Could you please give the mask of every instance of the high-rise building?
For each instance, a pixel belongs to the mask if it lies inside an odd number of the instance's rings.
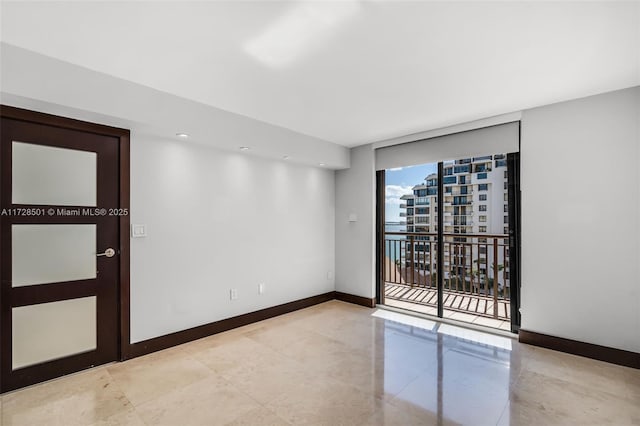
[[[497,154],[443,162],[443,208],[443,219],[445,242],[445,279],[453,278],[466,281],[470,285],[474,279],[479,283],[498,275],[498,286],[500,290],[508,286],[508,246],[506,234],[508,234],[508,203],[506,155]],[[406,218],[406,232],[411,233],[429,233],[430,235],[414,235],[410,237],[414,242],[405,249],[405,265],[421,271],[434,271],[435,257],[430,256],[436,249],[437,218],[438,174],[430,174],[423,182],[413,187],[413,193],[401,197],[400,216]],[[499,274],[494,274],[494,269],[499,270]]]

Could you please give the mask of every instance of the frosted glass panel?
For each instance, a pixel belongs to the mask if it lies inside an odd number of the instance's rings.
[[[12,145],[12,203],[17,204],[39,204],[62,205],[97,206],[96,153],[77,150],[24,143],[14,141]]]
[[[12,308],[12,368],[15,369],[63,357],[96,349],[97,345],[96,328],[96,296],[83,298]]]
[[[17,287],[38,284],[96,278],[96,224],[66,225],[28,225],[12,225],[12,286]]]

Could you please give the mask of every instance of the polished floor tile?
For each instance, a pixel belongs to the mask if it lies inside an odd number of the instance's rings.
[[[225,424],[231,422],[253,410],[260,408],[260,404],[222,378],[214,375],[207,378],[178,389],[148,401],[136,408],[140,417],[147,425],[170,426],[185,424],[202,425],[212,424],[215,420],[216,424]]]
[[[210,376],[212,372],[207,366],[180,350],[170,349],[131,360],[125,363],[120,363],[107,367],[108,372],[132,404],[136,406],[159,397],[169,392]]]
[[[132,409],[131,404],[122,391],[114,382],[105,368],[99,368],[73,375],[7,394],[2,396],[2,418],[0,423],[4,426],[17,425],[69,425],[92,424],[115,415]]]
[[[640,425],[640,371],[517,343],[514,339],[385,311],[373,310],[342,302],[332,301],[121,363],[113,364],[3,395],[0,399],[1,425],[274,425],[579,425]]]

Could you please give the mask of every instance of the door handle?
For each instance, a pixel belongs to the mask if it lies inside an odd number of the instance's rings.
[[[104,256],[108,258],[115,256],[116,252],[113,248],[108,248],[102,253],[97,253],[96,255],[97,257]]]

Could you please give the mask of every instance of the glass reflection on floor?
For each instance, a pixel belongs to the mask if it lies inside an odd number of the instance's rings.
[[[384,388],[387,394],[395,394],[394,404],[410,411],[421,412],[428,411],[437,415],[438,424],[458,423],[479,425],[496,423],[507,405],[509,394],[509,386],[515,373],[511,367],[512,339],[385,310],[376,310],[372,315],[386,320],[380,323],[384,330]],[[417,376],[407,384],[407,374],[411,373]],[[397,389],[401,382],[405,386],[401,389]]]

